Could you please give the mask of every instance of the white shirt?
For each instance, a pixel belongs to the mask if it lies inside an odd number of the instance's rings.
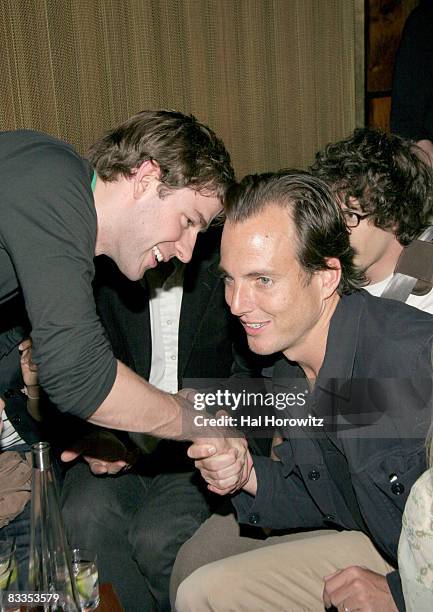
[[[418,296],[411,294],[409,296],[405,303],[418,309],[428,313],[433,314],[433,289],[430,292],[422,296]],[[372,295],[380,297],[382,293],[388,284],[391,279],[393,275],[390,275],[385,279],[377,283],[365,286],[364,289],[368,291]]]
[[[149,305],[152,347],[152,355],[149,382],[163,391],[175,394],[178,390],[178,341],[179,323],[183,291],[183,282],[184,268],[183,264],[177,264],[171,275],[165,281],[158,272],[158,268],[150,270],[146,276],[150,296]]]
[[[184,264],[176,261],[174,271],[168,277],[164,276],[163,268],[158,267],[150,270],[146,273],[146,279],[149,291],[149,307],[151,332],[152,354],[149,382],[164,391],[175,394],[178,390],[178,348],[179,326],[183,289]],[[150,453],[156,446],[159,440],[149,435],[138,433],[130,433],[129,437],[143,452]]]
[[[20,436],[17,432],[8,418],[5,410],[2,410],[1,416],[3,427],[0,436],[0,451],[4,451],[11,447],[25,444],[25,442]]]

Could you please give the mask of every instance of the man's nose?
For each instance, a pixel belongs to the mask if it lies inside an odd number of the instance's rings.
[[[176,256],[179,260],[187,264],[191,259],[196,241],[198,232],[194,231],[189,231],[184,233],[180,239],[175,242]]]
[[[251,310],[251,302],[248,290],[241,284],[237,285],[233,283],[232,285],[227,285],[225,293],[226,301],[230,308],[232,314],[239,317]]]

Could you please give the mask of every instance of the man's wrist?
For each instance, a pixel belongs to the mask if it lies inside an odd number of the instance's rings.
[[[28,399],[31,400],[39,400],[40,398],[40,388],[39,384],[25,384],[24,392]]]

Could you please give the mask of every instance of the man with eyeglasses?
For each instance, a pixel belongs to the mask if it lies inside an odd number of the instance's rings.
[[[405,257],[413,258],[413,254],[405,252],[405,247],[417,239],[430,224],[433,214],[433,175],[431,169],[424,161],[423,154],[414,143],[398,136],[369,129],[358,129],[349,137],[336,143],[329,144],[324,150],[319,152],[311,169],[314,174],[326,181],[339,200],[350,232],[350,242],[356,253],[355,262],[365,271],[369,284],[366,288],[370,293],[377,296],[394,297],[389,286],[403,252]],[[414,288],[405,301],[410,305],[433,314],[433,292],[430,285],[418,286]]]

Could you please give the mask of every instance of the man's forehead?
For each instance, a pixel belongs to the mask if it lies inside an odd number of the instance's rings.
[[[257,214],[240,221],[235,221],[227,219],[224,225],[223,237],[227,240],[234,241],[242,240],[256,244],[258,240],[270,240],[277,239],[282,240],[287,239],[292,239],[295,232],[292,218],[289,212],[281,207],[272,205],[267,207]]]
[[[241,222],[226,221],[222,235],[221,250],[221,262],[232,265],[242,264],[280,259],[283,254],[291,254],[296,244],[284,223],[262,219],[258,217],[255,219],[251,218]],[[254,267],[258,267],[256,263],[253,263]]]

